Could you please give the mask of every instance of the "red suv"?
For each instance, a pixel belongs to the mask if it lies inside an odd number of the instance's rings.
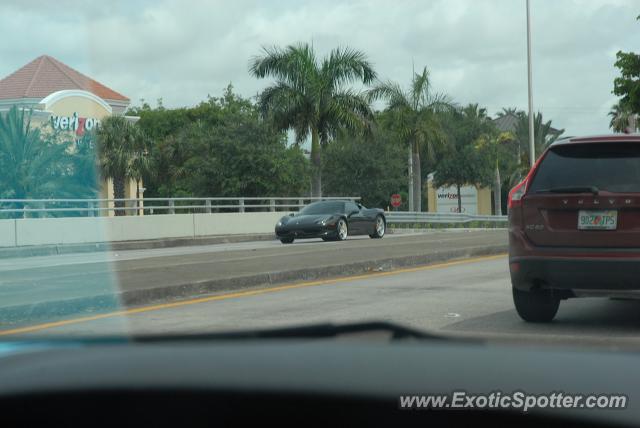
[[[573,297],[592,296],[627,297],[640,292],[640,135],[621,135],[569,138],[555,142],[543,153],[525,179],[510,191],[508,200],[509,234],[509,263],[515,307],[522,319],[532,322],[550,322],[556,314],[561,300]]]

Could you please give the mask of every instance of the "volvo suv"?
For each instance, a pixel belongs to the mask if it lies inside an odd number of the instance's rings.
[[[529,322],[548,322],[554,318],[563,299],[586,296],[602,296],[628,298],[640,295],[640,135],[614,135],[563,139],[552,144],[540,157],[525,179],[510,191],[508,199],[509,239],[509,263],[514,304],[520,317]]]

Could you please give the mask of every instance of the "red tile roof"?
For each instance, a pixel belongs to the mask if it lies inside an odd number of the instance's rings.
[[[47,55],[42,55],[0,81],[0,99],[43,98],[57,91],[74,89],[88,91],[105,100],[130,101],[127,97],[111,89],[75,70],[61,62]]]

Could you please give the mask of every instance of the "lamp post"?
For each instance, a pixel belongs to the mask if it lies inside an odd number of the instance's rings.
[[[526,22],[527,32],[527,57],[528,79],[528,107],[529,133],[530,165],[532,168],[535,162],[534,125],[533,109],[532,90],[532,76],[531,53],[531,37],[530,14],[530,0],[526,0],[526,16],[527,24]]]

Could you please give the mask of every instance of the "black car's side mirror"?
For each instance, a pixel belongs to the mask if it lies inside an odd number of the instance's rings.
[[[290,214],[289,212],[289,217],[291,217],[295,216],[295,213],[291,212]]]

